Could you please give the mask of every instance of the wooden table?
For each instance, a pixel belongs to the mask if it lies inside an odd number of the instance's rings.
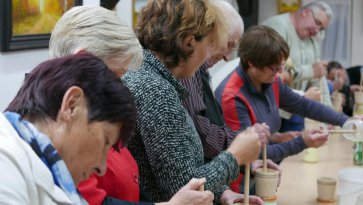
[[[333,135],[329,136],[329,142],[323,146],[319,148],[319,154],[320,160],[316,163],[307,163],[303,161],[304,152],[301,153],[295,156],[289,157],[284,160],[281,165],[282,169],[282,181],[277,193],[277,205],[324,205],[316,201],[317,195],[317,178],[323,176],[336,178],[337,182],[337,192],[339,186],[338,171],[344,168],[353,167],[353,142],[347,140],[343,137],[337,134]],[[336,203],[332,203],[331,205],[339,205],[339,199],[336,194]]]

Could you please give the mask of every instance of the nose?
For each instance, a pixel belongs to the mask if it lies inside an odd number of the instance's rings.
[[[103,157],[102,161],[100,163],[95,169],[95,171],[98,176],[102,176],[105,175],[107,168],[107,157]]]

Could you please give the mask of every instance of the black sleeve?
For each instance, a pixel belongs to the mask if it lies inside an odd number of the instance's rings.
[[[116,4],[121,0],[101,0],[100,5],[100,6],[110,10],[113,10],[116,6]]]
[[[124,201],[114,198],[110,197],[106,197],[102,204],[103,205],[154,205],[154,203],[146,202],[130,202]]]

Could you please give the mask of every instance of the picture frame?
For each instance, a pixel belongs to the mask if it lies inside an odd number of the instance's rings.
[[[293,12],[294,12],[300,9],[301,5],[301,0],[277,0],[277,5],[278,13]]]
[[[75,6],[82,5],[84,0],[54,0],[50,1],[34,0],[0,0],[0,31],[0,51],[3,52],[15,51],[31,49],[46,48],[49,46],[50,33],[55,24],[64,12]]]
[[[147,0],[132,0],[132,23],[134,30],[136,27],[138,22],[139,14],[142,8],[147,4]]]

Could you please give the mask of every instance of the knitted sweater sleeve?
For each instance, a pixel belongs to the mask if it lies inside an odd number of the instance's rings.
[[[158,187],[159,191],[164,196],[159,199],[168,200],[193,177],[197,178],[206,177],[207,181],[205,188],[213,192],[217,201],[226,188],[225,185],[237,177],[239,168],[235,159],[229,152],[222,152],[210,162],[204,165],[203,156],[203,148],[192,121],[190,117],[182,105],[177,92],[173,91],[172,86],[150,82],[147,86],[138,86],[142,83],[134,83],[128,86],[134,95],[138,113],[137,126],[137,134],[141,136],[149,165]]]

